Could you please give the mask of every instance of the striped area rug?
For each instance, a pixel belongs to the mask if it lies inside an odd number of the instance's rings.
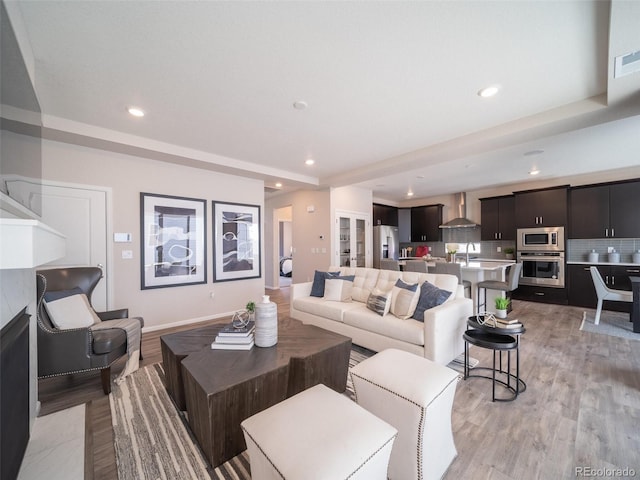
[[[118,475],[119,480],[154,480],[158,479],[175,480],[193,479],[238,480],[250,479],[249,457],[246,451],[215,469],[209,467],[189,428],[183,413],[178,411],[166,392],[163,382],[164,374],[161,363],[142,368],[128,377],[119,385],[114,385],[110,399]],[[375,353],[357,346],[353,346],[350,357],[350,368]],[[348,377],[346,395],[353,400],[353,387]]]

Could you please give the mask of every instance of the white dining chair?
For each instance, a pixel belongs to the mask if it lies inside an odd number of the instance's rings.
[[[612,301],[633,302],[633,294],[631,291],[617,290],[609,288],[603,279],[597,267],[591,265],[590,270],[594,284],[598,300],[597,301],[597,306],[594,324],[598,326],[604,300]]]

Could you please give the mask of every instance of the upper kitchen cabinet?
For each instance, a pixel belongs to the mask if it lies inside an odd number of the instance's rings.
[[[411,208],[398,208],[398,219],[399,241],[402,242],[411,242]]]
[[[572,188],[570,192],[570,221],[569,238],[635,238],[640,237],[640,215],[637,210],[640,203],[640,181],[634,180],[627,182],[606,184]]]
[[[373,226],[380,225],[398,226],[398,207],[389,206],[375,203],[373,205]]]
[[[442,232],[439,227],[443,222],[443,204],[432,205],[416,207],[411,207],[411,242],[420,242],[429,241],[433,242],[442,240]]]
[[[516,236],[515,215],[515,199],[513,195],[510,196],[496,197],[481,199],[481,240],[485,241],[496,240],[515,240]]]
[[[564,186],[556,187],[545,189],[515,192],[515,218],[516,228],[524,228],[542,226],[567,226],[568,186]]]

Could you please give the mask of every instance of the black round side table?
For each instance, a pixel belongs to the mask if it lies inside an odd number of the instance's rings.
[[[483,315],[469,317],[467,324],[471,327],[462,334],[465,342],[464,379],[472,377],[486,378],[492,380],[492,401],[501,401],[506,402],[515,400],[519,394],[526,390],[526,383],[519,377],[519,355],[520,335],[524,333],[526,329],[522,325],[512,328],[502,328],[483,323],[484,317]],[[483,367],[476,367],[473,371],[491,371],[491,376],[476,374],[470,374],[469,359],[469,344],[484,348],[493,350],[493,368]],[[496,398],[496,383],[503,386],[513,394],[508,398]],[[511,373],[511,353],[514,349],[516,353],[516,371],[515,375]],[[502,353],[507,351],[507,369],[503,369]],[[499,363],[496,367],[496,353],[499,357]]]

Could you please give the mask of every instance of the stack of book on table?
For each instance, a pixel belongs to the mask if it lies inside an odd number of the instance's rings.
[[[238,350],[250,350],[254,344],[254,336],[255,324],[252,320],[245,327],[236,328],[233,324],[229,324],[222,328],[211,345],[211,349]]]
[[[498,328],[518,328],[522,327],[522,323],[517,319],[504,319],[496,318],[495,320],[497,329]]]

